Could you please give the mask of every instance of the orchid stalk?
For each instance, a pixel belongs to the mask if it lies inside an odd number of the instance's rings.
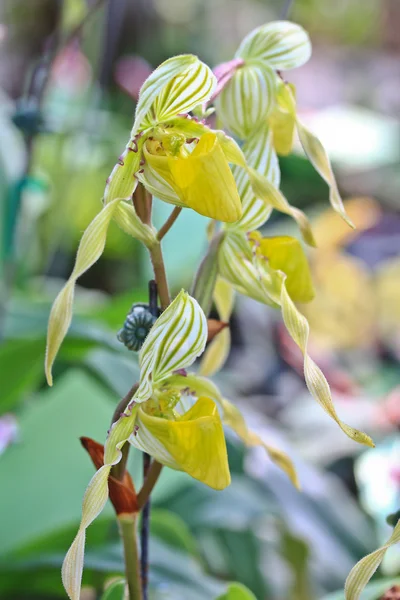
[[[83,234],[72,275],[55,300],[49,319],[45,369],[48,382],[52,386],[52,366],[72,319],[74,290],[77,279],[99,259],[104,249],[111,220],[146,246],[152,261],[162,311],[158,318],[146,317],[146,307],[141,305],[126,318],[130,327],[138,314],[142,325],[139,358],[140,378],[119,406],[103,447],[90,454],[97,469],[84,495],[80,527],[63,563],[62,580],[69,599],[80,600],[86,529],[101,512],[109,496],[117,512],[125,548],[126,578],[130,600],[141,600],[135,532],[137,517],[157,479],[162,465],[182,472],[219,491],[231,483],[223,425],[231,427],[247,446],[263,446],[271,460],[286,473],[296,487],[300,486],[292,459],[248,429],[244,417],[209,378],[224,366],[230,347],[229,321],[237,292],[281,311],[287,330],[303,354],[305,380],[312,395],[348,436],[362,444],[373,445],[369,436],[344,423],[337,414],[326,378],[307,352],[309,324],[295,303],[309,303],[315,292],[302,242],[290,236],[262,237],[257,230],[266,223],[274,209],[295,219],[305,244],[316,245],[308,217],[284,197],[280,190],[280,175],[277,154],[291,151],[295,127],[310,161],[330,186],[330,200],[334,209],[348,222],[327,154],[315,136],[297,118],[293,87],[282,81],[280,71],[300,67],[311,55],[311,44],[303,28],[283,20],[257,28],[245,38],[231,62],[212,70],[194,55],[181,55],[163,62],[142,85],[130,138],[107,182],[101,211]],[[191,295],[183,289],[171,302],[161,244],[182,209],[189,209],[222,224],[197,275]],[[125,468],[126,454],[131,446],[154,458],[147,479],[138,494]],[[175,205],[172,215],[158,233],[150,221],[152,198]],[[222,321],[212,335],[208,315],[213,300]],[[212,102],[225,131],[212,128],[207,122]],[[202,354],[199,367],[188,371]],[[143,334],[143,323],[150,328]]]

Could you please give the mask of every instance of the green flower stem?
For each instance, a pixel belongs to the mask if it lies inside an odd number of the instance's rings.
[[[118,517],[118,521],[120,533],[123,542],[124,550],[125,572],[129,595],[129,600],[142,600],[143,598],[139,564],[139,558],[137,542],[137,515],[133,514],[120,514]]]
[[[170,298],[163,257],[162,253],[161,244],[157,243],[149,249],[151,260],[153,267],[155,280],[156,282],[162,311],[166,309],[170,303]]]

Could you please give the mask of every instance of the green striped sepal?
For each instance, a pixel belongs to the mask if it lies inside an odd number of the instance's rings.
[[[141,374],[139,387],[134,398],[136,402],[143,402],[150,398],[154,387],[158,385],[174,371],[189,367],[204,350],[207,339],[207,322],[204,313],[195,299],[182,290],[176,298],[157,320],[151,330],[140,352],[139,359]]]
[[[179,55],[164,62],[147,78],[140,91],[134,124],[131,135],[132,137],[158,123],[164,122],[180,114],[186,114],[197,106],[208,101],[216,87],[216,79],[210,68],[193,55]]]
[[[242,150],[246,160],[247,164],[269,180],[276,188],[279,188],[280,180],[280,172],[278,159],[272,143],[272,134],[266,122],[264,122],[254,135],[244,144]],[[233,171],[242,204],[243,213],[241,218],[236,223],[229,227],[239,228],[246,232],[255,230],[262,226],[268,219],[272,211],[272,207],[267,205],[264,200],[256,197],[252,189],[251,183],[246,171],[235,165]]]

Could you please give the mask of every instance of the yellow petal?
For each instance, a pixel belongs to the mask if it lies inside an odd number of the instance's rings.
[[[249,430],[242,414],[237,407],[236,407],[227,400],[221,398],[220,402],[223,410],[223,422],[227,425],[236,433],[247,446],[262,446],[266,451],[273,462],[286,473],[294,485],[299,489],[299,482],[295,468],[290,458],[283,452],[266,444],[255,432]]]
[[[139,410],[139,429],[137,433],[138,438],[142,434],[141,427],[145,428],[174,460],[178,468],[184,471],[196,479],[217,490],[222,490],[230,484],[230,476],[225,439],[221,421],[216,404],[209,398],[201,397],[192,408],[177,420],[173,421],[147,414],[143,409]]]
[[[347,578],[345,585],[345,596],[346,600],[358,600],[365,587],[379,566],[385,555],[387,550],[393,545],[400,542],[400,521],[398,521],[391,536],[385,545],[384,545],[374,552],[366,556],[355,565]]]
[[[282,280],[281,293],[281,301],[282,313],[285,325],[290,335],[301,351],[304,357],[304,370],[305,380],[308,388],[313,397],[317,400],[322,407],[336,422],[348,437],[362,444],[373,447],[374,443],[368,435],[348,425],[341,420],[337,414],[332,399],[328,382],[320,369],[307,353],[307,349],[309,334],[309,325],[307,320],[297,309],[290,297],[286,289],[285,282]]]
[[[276,106],[269,118],[269,123],[272,129],[273,135],[273,142],[276,152],[281,155],[287,155],[292,151],[296,122],[296,114],[295,91],[294,86],[281,81],[278,85],[277,100]]]
[[[280,236],[278,237],[267,237],[260,240],[259,244],[262,255],[267,258],[270,267],[275,270],[283,271],[286,275],[286,287],[289,294],[293,301],[298,302],[310,302],[314,297],[314,289],[307,259],[300,243],[297,239],[287,236]]]
[[[202,357],[199,369],[199,374],[205,376],[211,376],[218,372],[224,365],[228,357],[231,344],[231,337],[229,327],[225,327],[212,341],[207,348]]]
[[[232,286],[226,281],[220,277],[218,277],[215,287],[214,292],[214,299],[219,316],[221,321],[228,322],[232,313],[234,300],[234,290]]]
[[[242,213],[241,205],[234,178],[216,134],[210,132],[204,134],[191,154],[185,157],[163,156],[152,154],[145,148],[145,158],[152,169],[161,175],[174,190],[182,203],[186,206],[205,216],[225,222],[234,222],[238,220]]]

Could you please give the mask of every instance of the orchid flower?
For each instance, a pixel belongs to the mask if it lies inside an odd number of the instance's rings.
[[[62,572],[64,586],[71,600],[79,600],[82,575],[86,529],[103,509],[108,497],[108,479],[112,466],[117,464],[121,458],[120,448],[127,442],[151,455],[162,464],[185,472],[214,489],[223,489],[229,485],[230,477],[224,433],[217,404],[206,386],[191,394],[181,393],[182,385],[172,385],[174,374],[190,366],[203,351],[207,340],[207,320],[197,301],[182,291],[156,321],[139,354],[140,374],[139,387],[124,412],[110,430],[106,441],[104,453],[104,464],[96,473],[89,484],[83,500],[82,519],[77,535],[70,548],[64,561]]]

